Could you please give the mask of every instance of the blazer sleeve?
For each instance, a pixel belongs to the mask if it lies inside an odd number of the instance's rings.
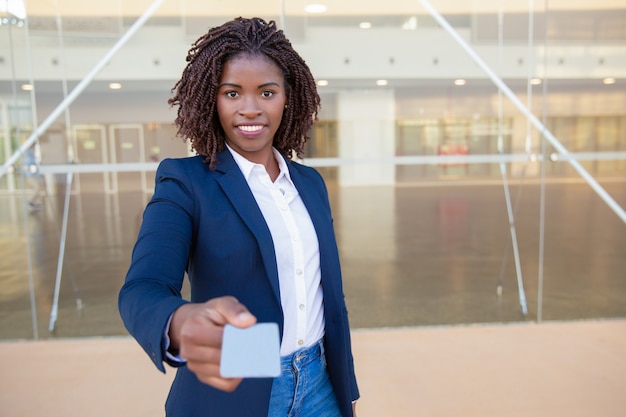
[[[146,352],[160,371],[165,372],[163,363],[166,359],[164,345],[164,333],[170,317],[177,308],[187,302],[180,297],[187,263],[193,240],[193,216],[195,204],[190,180],[184,164],[179,160],[165,159],[158,167],[155,180],[155,193],[144,211],[142,224],[132,253],[131,262],[124,284],[119,292],[118,303],[119,311],[125,326]]]

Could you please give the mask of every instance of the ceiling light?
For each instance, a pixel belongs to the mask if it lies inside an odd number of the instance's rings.
[[[305,12],[308,13],[323,13],[327,11],[327,6],[323,4],[309,4],[305,6]]]
[[[613,77],[608,77],[603,79],[603,84],[607,85],[611,85],[616,83],[616,79]]]
[[[466,80],[464,79],[457,79],[454,81],[454,85],[461,86],[465,85],[466,84]]]
[[[318,86],[326,86],[330,83],[326,80],[319,80],[317,83]]]
[[[109,84],[109,88],[113,90],[118,90],[122,88],[122,85],[119,83],[113,82]]]
[[[24,19],[13,17],[3,17],[0,21],[0,26],[7,25],[11,25],[19,27],[19,28],[24,27]]]
[[[379,79],[381,80],[377,80],[376,83],[377,86],[386,86],[388,83],[388,81],[384,79]]]
[[[359,28],[362,29],[370,29],[372,26],[371,22],[362,22],[359,24]]]
[[[31,84],[23,84],[21,87],[22,90],[25,91],[32,91],[34,88],[35,87]]]
[[[542,83],[542,79],[538,78],[533,78],[528,82],[532,85],[541,85]]]

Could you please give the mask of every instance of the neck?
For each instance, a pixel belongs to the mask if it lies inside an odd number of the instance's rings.
[[[275,158],[273,153],[272,153],[268,162],[263,164],[265,166],[266,170],[268,173],[272,182],[275,181],[278,176],[280,172],[280,169],[278,163]]]

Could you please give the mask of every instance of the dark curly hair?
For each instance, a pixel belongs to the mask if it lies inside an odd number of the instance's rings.
[[[224,149],[225,135],[217,114],[217,98],[218,86],[224,66],[229,59],[242,54],[257,55],[261,54],[271,59],[282,71],[286,83],[287,103],[280,125],[273,140],[273,146],[281,152],[286,158],[291,159],[293,153],[302,159],[304,143],[309,139],[308,133],[317,116],[320,106],[320,100],[314,79],[308,66],[294,49],[282,30],[278,30],[274,21],[267,22],[259,18],[250,19],[239,17],[220,26],[211,29],[192,44],[186,59],[187,63],[181,78],[172,89],[173,96],[167,101],[171,106],[179,106],[175,124],[178,128],[177,136],[190,143],[193,150],[205,160],[213,168],[217,161],[216,153]]]

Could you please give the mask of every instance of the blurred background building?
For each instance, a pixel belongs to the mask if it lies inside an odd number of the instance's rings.
[[[154,172],[160,159],[189,155],[188,146],[175,136],[175,112],[166,102],[185,65],[185,56],[192,42],[210,28],[238,16],[275,19],[307,62],[318,82],[323,108],[312,131],[304,163],[318,168],[328,182],[344,269],[345,289],[353,327],[361,328],[626,317],[626,302],[626,5],[620,0],[520,2],[489,0],[391,0],[386,2],[277,0],[270,1],[126,0],[0,0],[0,285],[0,339],[125,335],[116,304],[144,207],[152,193]],[[29,207],[29,174],[42,174],[46,191],[41,208]],[[34,143],[37,163],[24,163],[24,154]]]

